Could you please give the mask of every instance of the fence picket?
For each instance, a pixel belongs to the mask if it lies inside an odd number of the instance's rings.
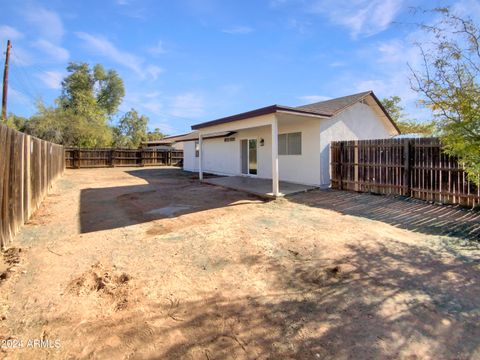
[[[439,138],[422,138],[420,139],[400,139],[341,141],[331,142],[331,186],[335,189],[408,196],[434,202],[464,205],[474,207],[480,204],[480,189],[468,179],[462,165],[455,158],[444,153]]]
[[[1,123],[0,126],[0,234],[0,248],[7,246],[21,227],[38,207],[54,181],[64,171],[64,150],[62,146],[46,142],[9,128]]]
[[[67,168],[90,168],[99,167],[132,166],[157,166],[161,165],[172,166],[181,166],[183,159],[183,151],[179,150],[159,149],[127,149],[105,148],[90,149],[80,148],[65,148],[65,162]]]

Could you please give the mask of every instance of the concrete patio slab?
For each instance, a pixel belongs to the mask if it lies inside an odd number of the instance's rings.
[[[268,179],[264,179],[242,176],[227,176],[225,177],[217,177],[204,179],[203,182],[210,184],[241,191],[247,192],[261,197],[273,199],[277,197],[272,194],[272,180]],[[280,193],[279,197],[281,197],[312,190],[317,188],[317,187],[280,181],[279,185],[280,189]]]

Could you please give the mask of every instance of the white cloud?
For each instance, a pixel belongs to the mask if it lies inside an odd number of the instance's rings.
[[[329,64],[329,66],[334,67],[342,67],[346,65],[346,63],[342,61],[334,61]]]
[[[151,128],[158,128],[164,133],[168,135],[172,135],[184,133],[186,132],[185,130],[181,131],[177,129],[168,123],[164,122],[159,122],[161,123],[152,123]]]
[[[33,43],[33,46],[49,56],[50,58],[55,60],[59,62],[64,62],[68,60],[70,56],[69,52],[66,49],[56,45],[45,39],[40,39]]]
[[[147,50],[150,54],[155,55],[159,55],[163,54],[167,52],[165,48],[164,44],[162,41],[158,41],[155,45],[151,47]]]
[[[163,71],[159,66],[145,64],[144,59],[131,53],[119,49],[105,37],[92,35],[84,32],[76,32],[76,36],[83,41],[85,46],[89,49],[100,55],[129,69],[142,78],[151,77],[154,81]]]
[[[59,71],[44,71],[46,72],[37,73],[36,76],[38,78],[49,88],[52,89],[56,89],[56,90],[61,88],[61,83],[64,77],[64,73],[63,73]]]
[[[220,87],[220,90],[223,95],[230,96],[236,96],[242,91],[243,87],[243,86],[239,84],[235,84],[231,83],[233,84],[227,84]]]
[[[198,94],[191,92],[186,93],[175,96],[172,100],[170,114],[174,116],[182,117],[187,118],[195,118],[204,115],[205,110],[205,106],[204,102],[203,97]]]
[[[64,28],[63,23],[59,15],[55,12],[46,9],[41,7],[29,7],[25,12],[25,16],[26,20],[36,28],[38,32],[41,36],[50,40],[54,42],[59,42],[64,34]]]
[[[120,107],[120,111],[128,111],[132,108],[137,109],[142,112],[149,112],[155,115],[160,115],[161,111],[164,107],[163,103],[164,99],[162,98],[161,93],[157,91],[143,92],[144,91],[130,92],[127,87],[127,92],[123,102]]]
[[[148,65],[145,70],[147,75],[153,80],[155,80],[163,73],[163,69],[158,66],[154,65]]]
[[[23,107],[29,107],[32,111],[36,111],[34,104],[36,99],[32,98],[21,92],[12,86],[9,86],[9,102],[18,104]]]
[[[11,55],[11,60],[13,64],[21,66],[26,66],[31,65],[34,61],[34,57],[29,51],[25,49],[21,46],[14,44],[14,46],[12,46]]]
[[[303,102],[308,103],[312,103],[319,102],[331,99],[331,97],[319,95],[306,95],[304,96],[299,96],[298,99],[299,99]]]
[[[143,108],[153,113],[154,114],[158,115],[163,113],[164,107],[162,103],[159,101],[153,100],[151,101],[144,101],[142,104]]]
[[[462,0],[455,2],[452,7],[453,12],[461,16],[468,16],[477,21],[480,19],[480,2],[477,0]]]
[[[140,65],[143,61],[140,57],[124,51],[118,49],[108,40],[104,37],[100,36],[96,36],[83,32],[76,32],[76,36],[82,40],[86,46],[86,47],[103,56],[108,58],[113,61],[126,67],[133,71],[139,75],[143,73],[142,69]]]
[[[157,97],[161,96],[161,92],[157,91],[152,91],[154,92],[150,92],[143,95],[147,98],[159,98]]]
[[[360,35],[366,36],[370,36],[383,31],[388,28],[401,8],[403,0],[358,0],[354,1],[348,0],[319,0],[312,4],[309,10],[313,13],[324,14],[329,18],[331,22],[347,27],[354,38]]]
[[[287,27],[296,31],[301,34],[307,34],[310,30],[312,24],[310,21],[300,20],[301,19],[290,18],[287,23]]]
[[[223,33],[232,34],[238,34],[242,35],[244,34],[248,34],[254,31],[254,29],[248,26],[234,26],[229,28],[223,29],[222,30]]]
[[[393,39],[371,45],[362,50],[360,61],[370,65],[354,76],[354,81],[348,78],[348,88],[355,92],[373,90],[380,98],[392,96],[399,96],[408,113],[412,114],[412,118],[425,117],[425,113],[420,113],[417,106],[418,94],[411,89],[409,79],[411,75],[407,63],[415,67],[419,65],[421,60],[418,53],[418,49],[413,45],[412,41],[421,34],[412,33],[404,39]]]
[[[20,39],[24,37],[23,33],[12,27],[7,25],[3,25],[1,26],[0,27],[0,40],[15,40]]]

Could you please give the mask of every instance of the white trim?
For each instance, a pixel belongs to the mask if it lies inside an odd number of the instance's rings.
[[[279,186],[279,171],[278,148],[278,120],[276,116],[275,116],[271,124],[272,146],[272,152],[271,150],[272,156],[272,193],[275,197],[280,195]]]
[[[203,169],[202,165],[203,151],[203,137],[202,133],[199,133],[199,155],[198,159],[199,163],[198,169],[199,173],[199,180],[202,181],[203,179]],[[196,153],[196,150],[195,151]]]
[[[277,110],[276,113],[282,114],[282,113],[291,115],[300,116],[311,117],[323,119],[327,119],[333,117],[331,116],[327,116],[318,114],[318,115],[306,113],[300,113],[291,111],[283,110]]]
[[[241,137],[243,138],[239,138],[240,154],[240,173],[242,176],[253,177],[258,177],[259,168],[258,159],[258,154],[259,142],[258,137]],[[250,166],[250,154],[249,141],[251,140],[255,140],[256,142],[256,154],[257,158],[256,163],[256,174],[251,174],[249,164]],[[242,155],[243,157],[242,150],[242,140],[247,140],[247,169],[248,173],[247,174],[243,173],[242,164]]]

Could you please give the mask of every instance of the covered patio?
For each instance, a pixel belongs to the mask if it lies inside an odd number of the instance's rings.
[[[227,176],[225,177],[204,178],[203,182],[214,185],[220,186],[231,189],[247,192],[264,198],[274,199],[278,197],[282,197],[315,189],[317,187],[282,181],[279,181],[279,191],[276,195],[272,191],[272,183],[271,179],[265,179],[242,176]]]
[[[208,183],[248,192],[264,197],[274,198],[315,189],[320,182],[320,124],[318,120],[324,118],[323,116],[288,111],[275,106],[270,108],[265,108],[246,113],[193,126],[198,135],[197,159],[199,179]],[[279,160],[279,134],[283,134],[284,141],[288,133],[297,136],[296,152],[280,154],[284,157]],[[204,179],[203,172],[220,175],[220,178]],[[234,134],[231,143],[229,138],[224,133]],[[206,143],[211,145],[207,150]]]

